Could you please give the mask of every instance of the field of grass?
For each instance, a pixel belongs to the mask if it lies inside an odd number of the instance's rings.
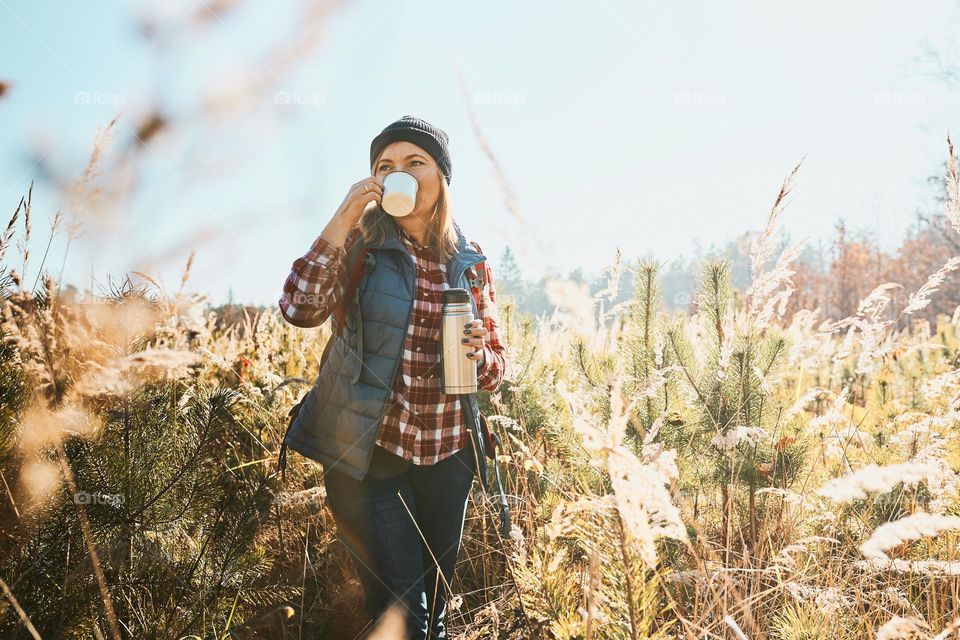
[[[501,460],[514,519],[510,539],[498,536],[496,506],[474,485],[450,613],[454,638],[741,638],[782,640],[953,637],[957,634],[960,579],[960,441],[960,310],[931,323],[914,317],[960,264],[960,257],[949,260],[916,292],[880,283],[849,318],[825,318],[817,308],[784,315],[800,244],[773,256],[778,222],[796,170],[782,186],[752,253],[752,285],[735,291],[723,259],[702,264],[694,314],[663,314],[655,261],[611,265],[608,287],[574,317],[597,317],[594,329],[554,316],[529,317],[506,298],[499,305],[511,366],[499,391],[481,394],[481,405],[504,442]],[[105,295],[66,296],[50,274],[24,283],[9,250],[20,227],[29,235],[31,198],[26,195],[3,237],[3,299],[0,353],[0,608],[0,638],[352,638],[362,631],[361,592],[326,505],[319,465],[291,452],[285,480],[275,470],[288,409],[312,383],[329,329],[302,330],[287,325],[274,309],[209,308],[204,297],[189,292],[189,263],[178,291],[167,291],[143,273]],[[949,142],[946,215],[960,233],[960,192],[954,150]],[[625,269],[633,270],[631,300],[610,307]]]

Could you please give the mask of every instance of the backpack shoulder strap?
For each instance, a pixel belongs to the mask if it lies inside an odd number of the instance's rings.
[[[485,273],[484,269],[485,259],[467,268],[469,283],[478,311],[480,307],[480,298],[485,278]],[[483,253],[479,245],[475,242],[471,242],[479,253]]]

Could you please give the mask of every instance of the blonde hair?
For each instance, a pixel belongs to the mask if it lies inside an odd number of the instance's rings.
[[[457,236],[449,209],[449,197],[448,186],[438,166],[437,170],[440,178],[440,188],[433,216],[428,224],[427,245],[438,259],[446,263],[455,252]],[[390,215],[383,210],[381,206],[377,205],[364,212],[359,221],[359,225],[364,243],[369,245],[382,242],[391,230],[388,225],[397,224]]]

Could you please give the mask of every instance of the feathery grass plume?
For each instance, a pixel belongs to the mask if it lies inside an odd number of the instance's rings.
[[[318,507],[323,505],[326,501],[326,492],[325,487],[313,487],[299,491],[293,492],[281,492],[276,495],[274,499],[276,503],[284,507],[296,507],[300,508],[309,507]]]
[[[912,604],[904,591],[893,586],[889,586],[881,589],[876,589],[864,592],[863,595],[864,600],[884,606],[890,606],[914,614],[918,613]]]
[[[902,288],[902,284],[889,282],[879,285],[858,306],[856,327],[860,332],[861,351],[857,360],[856,373],[866,373],[870,371],[876,359],[890,351],[891,345],[883,346],[888,336],[888,328],[894,324],[894,320],[881,320],[892,300],[886,292],[896,288]]]
[[[553,508],[550,519],[544,526],[544,532],[550,540],[555,540],[569,531],[575,520],[581,520],[586,516],[602,512],[616,507],[613,495],[598,496],[592,495],[583,495],[575,499],[561,501]]]
[[[807,240],[802,240],[781,253],[773,269],[764,273],[765,266],[775,249],[774,236],[779,215],[787,204],[786,199],[791,190],[793,181],[802,163],[802,158],[784,180],[769,214],[765,229],[751,248],[751,283],[745,293],[748,311],[747,317],[755,330],[761,330],[767,326],[775,316],[782,316],[790,296],[794,290],[790,277],[796,273],[789,267],[799,256]]]
[[[767,437],[767,433],[763,428],[755,426],[748,426],[738,425],[727,430],[726,433],[719,433],[713,437],[710,444],[721,451],[728,452],[734,450],[742,443],[746,444],[749,446],[754,445]]]
[[[806,537],[799,540],[782,548],[775,557],[773,563],[785,563],[795,567],[796,563],[793,554],[806,553],[812,553],[814,552],[810,547],[817,544],[840,545],[840,541],[834,538],[814,535]]]
[[[782,252],[773,269],[763,273],[755,280],[751,284],[746,293],[749,300],[749,309],[748,316],[755,330],[761,330],[768,326],[775,317],[779,317],[783,315],[790,297],[795,290],[791,278],[796,273],[790,266],[800,255],[807,241],[803,240]]]
[[[802,157],[782,183],[776,198],[769,214],[766,226],[760,237],[754,242],[751,248],[751,278],[754,282],[759,278],[762,271],[774,250],[773,236],[777,226],[777,219],[780,213],[786,206],[786,199],[790,192],[794,178],[798,172],[803,160]]]
[[[22,197],[16,208],[5,230],[0,238],[0,260],[2,260],[5,255],[6,251],[15,232],[15,226],[21,211],[26,205],[26,201],[24,197]]]
[[[868,540],[861,545],[860,549],[866,558],[887,558],[885,551],[894,548],[907,541],[936,536],[941,532],[960,528],[960,516],[949,516],[919,512],[895,521],[885,523],[876,529]]]
[[[120,117],[118,114],[102,129],[98,129],[88,162],[81,176],[71,186],[69,192],[70,205],[68,209],[70,213],[70,218],[66,227],[68,236],[72,239],[80,236],[83,230],[83,216],[89,211],[95,209],[96,200],[102,191],[100,187],[94,184],[96,179],[99,175],[99,167],[106,149],[113,138],[114,128]]]
[[[665,346],[669,348],[664,352],[674,360],[687,361],[690,371],[702,371],[714,360],[715,354],[713,348],[695,348],[694,345],[710,344],[716,340],[716,326],[711,323],[706,313],[698,310],[683,321],[677,319],[672,322],[665,322],[666,326],[663,331]],[[695,394],[691,388],[689,396],[691,402],[695,401]],[[724,325],[732,330],[732,322]],[[682,358],[677,354],[682,351]]]
[[[580,394],[569,391],[564,380],[557,387],[558,394],[568,403],[575,431],[581,435],[584,445],[594,455],[590,463],[606,469],[611,481],[616,504],[627,530],[639,547],[640,556],[650,569],[657,567],[656,538],[666,537],[681,541],[687,541],[686,530],[679,511],[673,503],[666,485],[678,475],[674,451],[663,451],[649,460],[641,460],[624,443],[625,428],[637,399],[624,405],[622,394],[624,374],[618,369],[611,384],[609,399],[610,418],[606,427],[600,426],[594,416],[586,407]]]
[[[786,582],[783,586],[788,593],[797,601],[803,603],[812,603],[823,613],[834,613],[849,608],[853,600],[843,593],[842,589],[835,587],[824,587],[793,582]]]
[[[818,387],[811,387],[793,402],[784,412],[782,417],[785,421],[790,419],[797,415],[802,411],[813,401],[827,396],[829,389]]]
[[[933,377],[923,380],[921,387],[921,392],[924,398],[936,399],[948,391],[952,391],[954,386],[960,385],[960,369],[946,372]],[[902,419],[902,416],[897,417]]]
[[[179,290],[182,293],[185,285],[189,278],[190,274],[193,264],[196,253],[196,251],[192,251],[189,256],[188,260],[182,273],[180,285]]]
[[[757,495],[771,494],[779,497],[784,502],[788,504],[803,505],[809,506],[809,501],[807,497],[802,494],[792,490],[775,487],[763,487],[756,491]]]
[[[825,321],[818,330],[825,337],[843,328],[849,328],[840,347],[834,352],[833,361],[838,364],[849,355],[859,340],[860,350],[855,371],[858,375],[871,372],[875,359],[888,353],[892,348],[888,340],[888,328],[894,324],[896,320],[883,320],[891,300],[888,292],[893,289],[902,287],[900,283],[888,282],[877,286],[858,304],[858,308],[854,315],[837,321]]]
[[[31,181],[24,209],[24,235],[22,239],[17,242],[22,258],[22,271],[21,275],[25,278],[29,261],[29,243],[31,235],[31,222],[32,194],[34,183],[33,179]]]
[[[930,275],[925,283],[921,286],[919,290],[911,295],[907,305],[902,312],[902,314],[910,314],[924,308],[929,304],[931,296],[938,290],[948,274],[960,267],[960,256],[953,256],[946,261],[937,271]]]
[[[928,624],[924,620],[914,617],[907,618],[899,617],[894,617],[877,630],[876,640],[931,640],[931,630]]]
[[[94,437],[104,427],[100,417],[92,414],[77,403],[71,400],[52,410],[45,406],[36,405],[29,408],[22,417],[22,431],[19,443],[25,454],[29,455],[59,441],[66,436]]]
[[[844,408],[847,404],[847,399],[849,392],[849,386],[845,386],[836,395],[833,401],[827,410],[822,414],[818,416],[814,416],[809,423],[810,430],[818,430],[823,427],[828,427],[836,424],[840,424],[849,421],[843,413]]]
[[[787,367],[799,367],[803,370],[808,367],[814,367],[818,360],[820,348],[823,342],[814,327],[822,310],[818,308],[814,310],[800,309],[794,313],[786,330],[785,335],[791,344],[787,359]]]
[[[611,301],[615,300],[619,294],[620,285],[624,269],[623,263],[622,252],[618,246],[615,250],[614,263],[603,268],[602,275],[606,275],[606,286],[594,294],[594,299],[599,299],[606,298]]]
[[[956,635],[960,630],[960,618],[957,618],[949,624],[938,634],[932,640],[947,640],[952,637],[956,637]]]
[[[960,175],[958,172],[957,160],[954,151],[954,147],[948,131],[947,137],[948,149],[947,174],[945,179],[947,196],[945,206],[945,213],[947,218],[956,232],[960,233]]]
[[[887,558],[873,557],[865,560],[859,560],[851,564],[854,568],[867,574],[888,573],[893,573],[905,575],[919,575],[935,577],[952,576],[960,576],[960,561],[920,560],[910,560],[895,558]]]
[[[865,498],[868,492],[888,492],[899,484],[912,485],[918,483],[939,472],[937,467],[929,463],[911,462],[884,466],[870,464],[845,476],[831,480],[819,489],[816,493],[837,503],[842,504]]]

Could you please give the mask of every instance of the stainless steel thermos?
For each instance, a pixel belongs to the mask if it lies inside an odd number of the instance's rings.
[[[453,288],[442,291],[441,334],[441,371],[442,391],[446,394],[467,394],[477,392],[477,362],[465,355],[474,350],[473,346],[462,342],[466,325],[474,319],[472,308],[470,304],[470,293],[464,288]]]

